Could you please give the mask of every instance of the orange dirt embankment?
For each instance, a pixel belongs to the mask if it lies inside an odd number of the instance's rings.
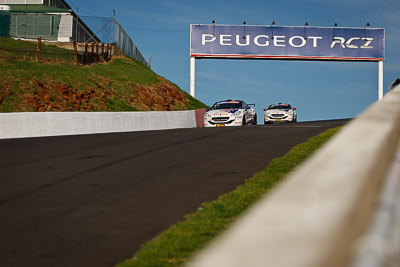
[[[79,84],[73,87],[59,81],[55,81],[49,77],[40,80],[33,78],[27,83],[18,82],[17,87],[12,80],[3,81],[0,92],[0,106],[8,98],[19,94],[20,101],[15,102],[14,112],[23,111],[118,111],[131,110],[148,111],[152,110],[165,111],[181,110],[187,109],[189,101],[183,92],[167,80],[161,78],[161,82],[150,86],[135,84],[124,87],[124,90],[118,90],[113,87],[113,83],[101,77],[96,81],[92,79],[88,80],[88,85],[83,86]],[[22,88],[18,94],[10,88]]]

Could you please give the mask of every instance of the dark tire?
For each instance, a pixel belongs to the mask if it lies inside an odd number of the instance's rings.
[[[245,117],[243,114],[242,125],[242,126],[246,125],[246,122]]]

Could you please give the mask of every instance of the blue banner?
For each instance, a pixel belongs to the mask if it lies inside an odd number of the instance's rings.
[[[276,59],[341,60],[380,61],[384,60],[384,29],[361,28],[325,27],[311,27],[307,26],[301,27],[257,26],[244,25],[240,26],[212,25],[191,25],[191,44],[190,53],[191,57],[202,58],[255,58]]]

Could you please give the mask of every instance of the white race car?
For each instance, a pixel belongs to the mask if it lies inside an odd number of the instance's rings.
[[[273,104],[268,107],[268,109],[264,109],[264,124],[272,123],[289,122],[297,122],[297,113],[296,108],[292,108],[290,104],[278,103],[277,104]]]
[[[247,104],[241,100],[228,100],[216,102],[209,110],[208,108],[204,116],[204,126],[207,127],[232,126],[239,126],[249,124],[257,124],[257,117],[255,109],[250,107],[250,105],[256,106],[254,104]]]

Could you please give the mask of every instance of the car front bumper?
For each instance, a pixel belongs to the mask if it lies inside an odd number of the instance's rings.
[[[292,122],[294,121],[294,117],[290,115],[278,116],[269,116],[265,115],[264,118],[264,122],[265,124],[272,123],[277,123]]]
[[[207,127],[213,127],[232,126],[241,126],[243,122],[243,118],[242,116],[238,117],[234,116],[228,117],[207,117],[207,115],[204,119],[204,126]]]

